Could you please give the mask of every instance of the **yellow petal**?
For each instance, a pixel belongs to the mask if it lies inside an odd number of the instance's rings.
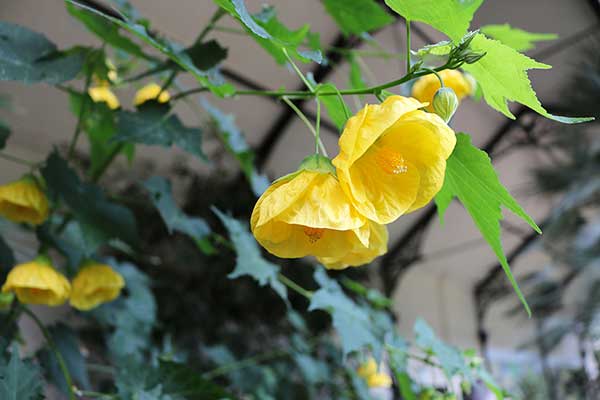
[[[419,101],[429,103],[427,110],[431,112],[435,112],[432,105],[433,98],[438,89],[441,87],[439,80],[435,74],[429,74],[418,79],[413,85],[411,95]],[[438,73],[444,82],[444,85],[453,89],[458,99],[460,100],[469,95],[472,94],[473,89],[471,84],[463,74],[463,73],[457,70],[444,70]]]
[[[378,373],[373,375],[372,375],[367,378],[367,385],[372,388],[382,387],[383,388],[387,388],[391,387],[392,383],[392,380],[389,375],[382,373]]]
[[[70,303],[73,307],[83,311],[89,310],[103,303],[111,301],[118,297],[123,287],[125,286],[125,282],[122,276],[107,265],[92,262],[82,267],[72,281],[72,289],[70,299]]]
[[[25,178],[0,187],[0,215],[14,222],[20,223],[24,222],[36,225],[42,224],[47,219],[49,212],[49,206],[48,201],[44,193],[34,179],[30,178]]]
[[[2,292],[14,292],[21,303],[28,304],[42,304],[50,306],[55,306],[63,304],[68,298],[71,288],[68,280],[48,263],[38,259],[31,262],[22,264],[16,266],[10,271],[2,288]]]
[[[141,89],[136,92],[134,100],[134,105],[138,106],[150,100],[155,100],[161,103],[165,103],[169,101],[171,97],[168,91],[162,90],[161,86],[155,83],[151,83],[141,88]]]
[[[374,358],[373,357],[369,357],[369,358],[366,362],[359,366],[357,370],[357,374],[363,378],[367,379],[370,376],[377,373],[377,364]]]
[[[88,93],[94,102],[98,103],[102,102],[106,103],[109,108],[114,110],[120,107],[120,103],[116,95],[111,91],[109,87],[105,86],[96,86],[88,89]]]

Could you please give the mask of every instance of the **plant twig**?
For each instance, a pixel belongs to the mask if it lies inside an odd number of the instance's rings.
[[[284,275],[280,273],[279,272],[278,277],[279,281],[285,285],[299,294],[307,298],[307,299],[311,299],[313,294],[313,292],[302,287],[295,282],[288,278]]]
[[[287,97],[283,96],[282,99],[298,116],[305,124],[314,136],[315,140],[322,151],[323,155],[327,154],[325,147],[321,140],[318,136],[317,132],[311,123],[301,110]]]

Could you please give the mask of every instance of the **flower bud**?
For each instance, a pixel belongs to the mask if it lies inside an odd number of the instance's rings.
[[[459,101],[453,89],[449,87],[442,87],[435,94],[432,102],[435,113],[439,115],[446,123],[450,120],[454,114],[458,106]]]

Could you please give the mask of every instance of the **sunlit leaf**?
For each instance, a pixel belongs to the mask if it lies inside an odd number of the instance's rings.
[[[513,276],[502,247],[500,221],[502,217],[501,206],[506,207],[530,225],[537,233],[542,232],[533,220],[522,208],[501,183],[487,154],[472,145],[470,136],[460,132],[457,136],[457,144],[447,163],[444,185],[435,199],[441,221],[449,204],[455,196],[459,199],[471,216],[475,224],[496,255],[513,287],[529,313],[529,307],[518,286]]]
[[[395,20],[374,0],[355,0],[351,1],[341,0],[324,0],[324,5],[327,11],[333,18],[344,34],[360,34],[364,32],[370,32],[385,27]]]
[[[508,24],[500,24],[496,25],[488,25],[480,27],[480,31],[491,38],[495,39],[517,51],[526,51],[534,48],[536,42],[553,40],[558,38],[558,34],[548,33],[533,33],[517,28],[513,27]]]

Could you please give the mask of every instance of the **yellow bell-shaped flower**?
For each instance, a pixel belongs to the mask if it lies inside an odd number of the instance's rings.
[[[136,92],[134,100],[134,105],[139,106],[147,101],[151,100],[155,100],[161,103],[166,103],[171,99],[169,92],[165,90],[162,90],[161,86],[155,83],[151,83],[141,88],[141,89]]]
[[[0,216],[18,223],[25,222],[34,225],[42,224],[48,217],[49,213],[49,205],[45,194],[35,179],[29,175],[19,180],[5,185],[0,186]]]
[[[45,256],[40,256],[33,261],[15,266],[9,273],[5,282],[2,288],[2,293],[13,292],[21,303],[28,304],[42,304],[50,306],[57,306],[63,304],[69,297],[71,287],[66,277],[54,269],[49,258]]]
[[[378,367],[375,360],[371,357],[363,364],[357,369],[357,374],[364,379],[369,387],[373,388],[378,387],[382,387],[387,388],[392,385],[392,381],[389,375],[378,371]]]
[[[342,189],[335,175],[335,170],[327,157],[314,155],[304,160],[298,171],[283,177],[274,182],[258,200],[253,211],[251,219],[251,229],[258,242],[270,253],[283,258],[297,258],[311,255],[329,260],[336,263],[360,246],[368,249],[370,232],[369,221],[354,208]]]
[[[455,133],[438,115],[419,110],[425,105],[414,99],[397,96],[390,96],[380,105],[367,105],[348,121],[339,141],[340,153],[333,161],[342,187],[358,211],[367,218],[380,224],[390,223],[402,215],[420,208],[429,202],[442,187],[447,159],[453,151],[456,141]]]
[[[102,303],[109,302],[117,298],[125,284],[124,278],[117,272],[107,265],[94,262],[89,262],[82,266],[82,267],[72,281],[72,289],[70,299],[70,305],[79,310],[86,311],[96,307]]]
[[[100,85],[98,86],[90,87],[87,92],[94,102],[99,103],[104,102],[112,110],[116,109],[120,107],[120,103],[118,98],[110,89],[108,85]]]
[[[428,74],[416,80],[412,88],[411,96],[424,103],[430,103],[426,108],[429,112],[434,112],[433,101],[435,94],[441,86],[438,77],[434,74]],[[474,89],[469,79],[459,70],[443,70],[438,73],[444,82],[444,86],[453,89],[459,101],[465,97],[472,94]]]

